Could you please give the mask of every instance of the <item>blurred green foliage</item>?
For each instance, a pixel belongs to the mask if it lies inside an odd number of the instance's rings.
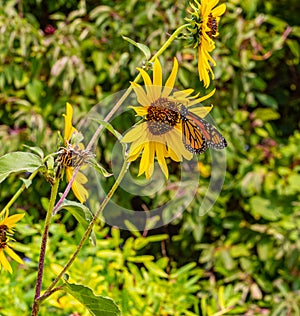
[[[231,0],[226,2],[227,11],[220,23],[220,34],[214,54],[217,64],[215,71],[216,78],[211,85],[217,88],[212,114],[229,143],[227,151],[227,173],[221,195],[212,209],[200,218],[197,212],[209,178],[201,178],[198,195],[181,217],[165,227],[149,233],[146,237],[99,225],[96,230],[97,247],[87,245],[69,272],[71,280],[90,286],[98,294],[110,296],[118,303],[124,315],[212,315],[218,312],[236,315],[300,315],[300,199],[300,147],[299,116],[300,48],[299,1],[253,1]],[[125,36],[149,46],[152,53],[157,51],[176,27],[184,23],[188,2],[134,0],[118,1],[62,1],[11,1],[1,0],[0,6],[0,154],[23,149],[22,144],[39,146],[47,152],[56,151],[57,141],[56,130],[62,130],[62,116],[67,101],[76,106],[74,116],[78,120],[105,96],[126,88],[137,73],[136,67],[143,64],[143,55],[121,37]],[[18,225],[16,238],[19,242],[16,249],[25,255],[26,265],[20,269],[14,266],[14,275],[1,274],[0,314],[11,316],[29,312],[32,301],[36,274],[41,228],[50,188],[42,179],[37,179],[13,207],[27,212],[24,222]],[[45,282],[49,284],[58,269],[73,252],[84,230],[69,213],[55,217],[56,224],[52,225]],[[178,40],[167,50],[162,59],[166,71],[170,71],[173,56],[177,56],[180,63],[178,86],[204,92],[198,77],[194,51]],[[72,297],[59,293],[42,306],[41,315],[65,315],[77,312],[85,316],[83,307],[74,304]],[[4,205],[19,187],[21,182],[10,176],[0,188],[0,202]],[[151,209],[164,203],[169,197],[167,192],[153,199],[141,198],[141,202]],[[116,128],[123,131],[131,126],[119,121]],[[110,167],[109,155],[104,153],[104,162]],[[128,200],[126,193],[120,192],[119,200]],[[106,148],[110,148],[110,139],[106,137]],[[201,157],[204,164],[208,161]]]

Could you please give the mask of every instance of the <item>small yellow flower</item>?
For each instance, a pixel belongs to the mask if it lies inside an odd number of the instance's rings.
[[[78,153],[83,152],[84,147],[82,143],[72,145],[71,140],[78,133],[77,129],[72,125],[73,109],[71,105],[68,102],[66,105],[66,114],[64,114],[65,119],[64,140],[66,148],[64,152],[66,156],[65,159],[69,159],[68,155],[71,156],[70,159],[71,165],[65,164],[66,175],[68,183],[71,179],[74,171],[75,164],[72,164],[74,157],[74,153]],[[82,172],[78,172],[72,185],[72,190],[77,199],[82,203],[84,203],[88,197],[88,191],[84,188],[83,184],[85,184],[88,180],[86,176]],[[72,156],[73,153],[73,158]]]
[[[216,63],[210,54],[215,48],[215,44],[214,39],[219,35],[218,28],[220,17],[224,13],[226,9],[226,5],[222,4],[216,7],[219,1],[220,0],[200,0],[200,4],[197,0],[194,0],[196,5],[190,4],[193,10],[191,19],[185,19],[190,22],[191,25],[188,29],[190,36],[190,41],[194,48],[198,47],[198,69],[200,80],[204,82],[204,86],[207,88],[210,83],[210,74],[214,80],[214,75],[211,64],[215,67]]]
[[[143,106],[132,107],[138,116],[144,117],[146,121],[136,125],[126,133],[122,140],[125,143],[132,143],[128,155],[128,161],[135,161],[142,152],[138,175],[145,173],[146,178],[149,179],[153,173],[155,156],[166,178],[168,178],[168,170],[165,158],[170,158],[177,162],[182,161],[184,158],[190,160],[193,155],[185,147],[182,138],[180,106],[190,107],[210,97],[215,91],[203,97],[191,96],[194,91],[193,89],[173,92],[173,90],[178,70],[178,62],[175,57],[172,71],[164,86],[162,83],[162,70],[161,65],[158,59],[154,60],[153,75],[153,82],[147,73],[142,69],[138,68],[143,78],[145,84],[145,88],[134,82],[131,83],[132,87],[135,92],[138,102]],[[189,108],[190,111],[201,117],[203,117],[209,113],[212,107],[199,107],[197,108]]]
[[[13,240],[12,236],[13,234],[13,229],[16,223],[23,218],[25,214],[18,214],[10,216],[9,217],[7,213],[3,220],[0,221],[0,267],[3,266],[3,268],[11,273],[12,273],[12,268],[10,264],[5,255],[5,253],[18,263],[23,264],[23,260],[12,250],[10,243],[11,240]]]

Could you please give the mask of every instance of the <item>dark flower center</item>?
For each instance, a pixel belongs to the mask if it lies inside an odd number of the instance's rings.
[[[214,18],[211,12],[208,17],[208,20],[207,25],[210,29],[209,33],[208,31],[207,34],[210,38],[211,38],[217,34],[218,29],[218,25],[217,21],[215,17]]]
[[[6,247],[7,239],[7,231],[8,227],[5,225],[0,225],[0,249],[2,249]]]
[[[159,98],[149,106],[147,116],[146,114],[146,119],[148,123],[149,131],[154,135],[161,135],[166,133],[172,129],[175,125],[179,123],[180,119],[180,115],[178,107],[176,103],[166,98]]]

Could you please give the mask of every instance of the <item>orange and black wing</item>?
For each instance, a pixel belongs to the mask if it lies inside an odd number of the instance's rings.
[[[226,147],[227,147],[227,143],[225,139],[217,129],[212,125],[208,122],[194,114],[190,112],[188,112],[187,116],[186,114],[186,119],[193,122],[198,128],[206,141],[207,147],[215,149],[222,149]]]
[[[204,152],[208,148],[207,143],[201,130],[193,120],[186,117],[182,117],[182,139],[185,146],[187,150],[194,154],[199,154]]]

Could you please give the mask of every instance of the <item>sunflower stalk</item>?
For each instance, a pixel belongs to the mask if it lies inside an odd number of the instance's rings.
[[[50,224],[51,224],[52,214],[56,199],[60,180],[56,179],[52,187],[49,204],[46,216],[42,238],[40,253],[38,269],[38,273],[36,283],[36,287],[34,300],[32,308],[32,316],[37,316],[38,314],[40,303],[38,299],[39,299],[41,293],[42,281],[43,277],[44,265],[46,250],[48,236]]]

